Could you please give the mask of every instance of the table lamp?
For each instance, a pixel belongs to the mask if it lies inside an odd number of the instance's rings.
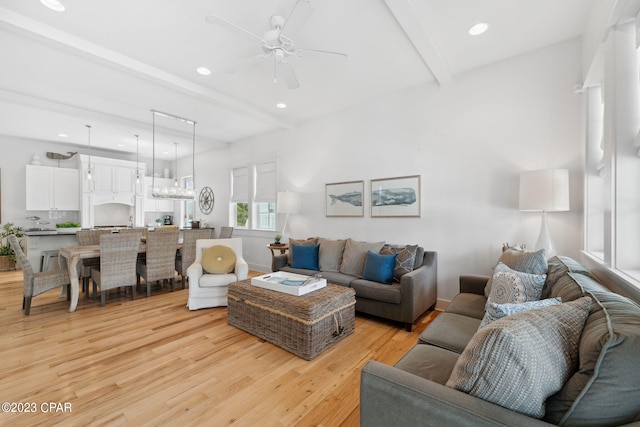
[[[542,216],[540,233],[535,246],[535,250],[544,249],[546,258],[552,257],[556,254],[556,250],[548,229],[546,214],[548,212],[569,211],[569,174],[567,169],[545,169],[525,172],[520,175],[519,209],[522,211],[538,211],[542,212]]]
[[[276,213],[282,213],[286,214],[286,216],[283,228],[281,235],[284,237],[284,235],[290,214],[294,214],[298,213],[299,207],[299,196],[297,193],[289,192],[278,192],[276,201],[277,205],[276,209]]]

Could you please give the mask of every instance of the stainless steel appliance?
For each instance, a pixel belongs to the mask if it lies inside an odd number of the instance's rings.
[[[172,225],[172,216],[170,215],[165,215],[163,218],[163,225]]]

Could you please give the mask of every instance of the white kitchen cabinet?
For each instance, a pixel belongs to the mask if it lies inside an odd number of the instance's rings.
[[[76,211],[80,210],[80,186],[79,171],[75,169],[61,168],[45,166],[26,165],[26,210],[31,211],[42,211],[55,210]]]
[[[174,212],[175,206],[174,204],[175,200],[167,199],[156,199],[151,196],[151,188],[153,185],[153,177],[144,177],[145,187],[145,212]],[[155,178],[155,185],[159,187],[170,187],[174,185],[174,179],[159,178]]]

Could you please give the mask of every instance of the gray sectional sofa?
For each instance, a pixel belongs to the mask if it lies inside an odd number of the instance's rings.
[[[435,307],[437,295],[437,252],[426,251],[417,245],[386,245],[382,242],[360,242],[350,239],[336,240],[314,237],[306,239],[290,239],[290,245],[310,246],[318,244],[318,269],[296,268],[292,262],[291,253],[273,256],[272,271],[286,271],[306,275],[321,274],[328,282],[353,288],[356,293],[356,311],[403,323],[410,332],[415,321],[426,311]],[[369,250],[376,253],[398,253],[397,262],[404,265],[398,265],[394,271],[394,280],[390,283],[382,283],[362,278],[366,254]]]
[[[491,360],[481,360],[505,377],[500,381],[509,383],[509,369],[503,359],[465,348],[476,342],[487,299],[485,289],[490,278],[482,276],[460,276],[460,292],[451,302],[444,313],[439,314],[421,335],[417,344],[393,367],[374,361],[368,361],[361,371],[360,421],[362,426],[416,425],[461,426],[529,426],[540,425],[595,426],[640,425],[640,298],[637,291],[606,270],[598,269],[591,271],[568,257],[554,257],[549,260],[541,298],[561,298],[564,306],[587,300],[584,327],[579,331],[576,345],[577,361],[559,383],[560,390],[542,399],[543,417],[533,417],[475,396],[480,386],[471,393],[452,388],[450,380],[460,365],[458,361],[462,354]],[[551,368],[528,373],[535,379],[550,375]],[[543,310],[511,315],[510,323],[517,316],[538,319],[532,314]],[[505,321],[494,322],[494,329],[504,328]],[[514,395],[519,392],[515,379],[510,393]]]

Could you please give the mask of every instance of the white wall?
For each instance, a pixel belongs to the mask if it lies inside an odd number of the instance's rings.
[[[498,257],[502,242],[525,243],[533,249],[540,226],[540,214],[518,212],[518,183],[520,171],[544,168],[561,167],[570,169],[571,211],[549,214],[549,228],[560,253],[578,259],[582,238],[582,151],[581,96],[573,93],[573,86],[581,81],[580,40],[572,40],[456,76],[454,83],[444,87],[429,85],[389,95],[362,105],[301,124],[295,130],[275,132],[234,143],[230,149],[211,151],[197,159],[198,186],[213,185],[216,189],[216,208],[208,222],[225,223],[228,219],[228,175],[230,167],[275,155],[280,158],[280,189],[301,192],[304,203],[304,213],[290,217],[289,226],[291,237],[318,236],[398,243],[419,244],[438,253],[438,299],[449,300],[458,292],[458,275],[465,273],[489,274]],[[367,208],[364,218],[327,218],[324,214],[325,183],[365,179],[365,191],[369,191],[369,180],[416,174],[422,178],[421,218],[371,218]],[[244,236],[245,256],[252,267],[268,270],[271,255],[265,247],[275,233],[240,233]]]

